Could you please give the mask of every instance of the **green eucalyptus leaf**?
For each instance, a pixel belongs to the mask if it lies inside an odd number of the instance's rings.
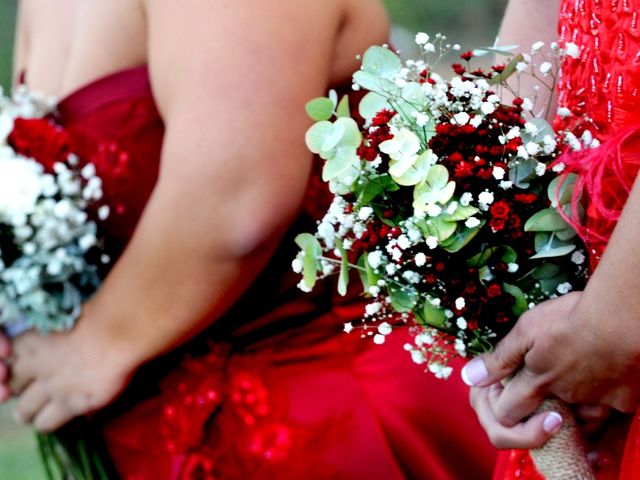
[[[568,245],[552,248],[544,248],[540,250],[537,254],[531,257],[531,259],[551,258],[564,256],[572,252],[576,249],[576,245]]]
[[[322,121],[315,124],[306,132],[306,136],[305,138],[308,149],[314,154],[318,154],[322,152],[322,147],[325,143],[326,139],[333,131],[333,124],[328,121]]]
[[[328,160],[326,162],[323,168],[322,177],[323,181],[327,182],[336,179],[338,179],[346,174],[359,162],[359,158],[357,156],[356,149],[352,147],[345,147],[337,150],[334,156]]]
[[[556,231],[555,234],[558,239],[563,241],[567,241],[571,240],[577,236],[577,232],[571,227],[569,225],[569,227],[563,230]]]
[[[418,303],[418,294],[415,288],[411,286],[405,285],[400,286],[400,285],[393,283],[389,283],[388,290],[391,300],[391,304],[394,310],[400,313],[407,313],[412,311]]]
[[[516,72],[516,68],[517,64],[524,61],[524,56],[521,54],[517,54],[505,67],[503,71],[499,74],[492,77],[489,81],[490,85],[495,85],[503,83],[507,80]]]
[[[549,200],[563,206],[571,204],[575,183],[577,179],[577,175],[573,173],[566,174],[556,177],[551,181],[547,189],[547,193]]]
[[[402,68],[402,62],[399,56],[387,48],[379,46],[371,46],[365,53],[362,60],[362,70],[382,78],[388,79],[399,73]]]
[[[359,259],[357,264],[361,268],[358,272],[365,292],[368,292],[372,286],[376,286],[378,281],[380,280],[380,276],[377,274],[375,272],[368,262],[368,254],[364,253]]]
[[[336,109],[337,117],[342,118],[350,118],[351,114],[350,108],[349,97],[348,95],[344,95],[341,100]]]
[[[483,220],[477,228],[470,229],[462,225],[458,225],[458,229],[455,234],[450,237],[445,241],[440,244],[447,251],[451,253],[456,253],[466,246],[479,232],[486,222]]]
[[[447,322],[447,318],[445,312],[443,308],[432,305],[429,301],[425,301],[424,305],[423,305],[420,317],[427,325],[437,328],[444,328]]]
[[[354,73],[353,78],[353,82],[365,89],[374,92],[382,93],[391,97],[398,95],[399,88],[394,83],[387,79],[378,76],[372,73],[360,70]]]
[[[296,244],[301,248],[304,253],[303,266],[303,279],[306,286],[310,289],[314,287],[317,280],[317,275],[319,267],[318,259],[322,254],[322,248],[318,240],[313,235],[306,233],[297,236],[295,240]]]
[[[431,219],[430,223],[426,223],[430,234],[438,238],[438,242],[441,243],[450,238],[456,231],[458,224],[455,222],[449,222],[444,219],[440,217],[436,217]]]
[[[538,212],[528,219],[524,227],[525,231],[530,232],[551,232],[559,230],[565,230],[570,227],[558,212],[553,208],[548,208]]]
[[[391,110],[391,108],[386,98],[374,92],[369,92],[361,99],[359,106],[359,115],[367,121],[371,121],[379,112],[385,109]]]
[[[529,187],[529,182],[537,176],[536,171],[537,160],[531,159],[524,160],[522,159],[518,159],[509,165],[508,175],[509,173],[509,179],[516,187],[525,189]]]
[[[306,104],[305,109],[309,117],[316,122],[329,120],[333,115],[334,105],[331,99],[324,97],[320,97],[312,100]]]
[[[458,204],[456,210],[451,214],[445,214],[441,216],[446,220],[454,222],[457,221],[461,221],[465,220],[479,212],[479,210],[472,206],[465,206]]]
[[[346,296],[349,280],[349,265],[347,253],[344,248],[342,240],[338,239],[336,242],[336,245],[341,255],[341,264],[338,282],[338,293],[342,296]]]
[[[557,264],[545,262],[537,268],[533,270],[532,275],[536,280],[547,280],[552,278],[556,276],[560,272],[560,268]]]
[[[514,314],[519,316],[528,310],[528,303],[525,295],[519,287],[507,283],[503,283],[502,287],[504,291],[511,295],[515,300],[512,310]]]

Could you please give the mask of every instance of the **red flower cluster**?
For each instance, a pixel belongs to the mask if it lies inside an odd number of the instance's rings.
[[[19,154],[29,158],[33,158],[43,165],[47,172],[52,172],[54,163],[64,161],[72,150],[71,140],[68,132],[48,119],[29,119],[19,118],[15,120],[14,128],[8,138],[8,144]]]
[[[394,137],[390,132],[388,124],[396,114],[396,112],[386,110],[382,110],[373,118],[372,123],[373,128],[367,132],[363,141],[357,152],[358,156],[362,159],[368,161],[373,161],[378,157],[379,153],[378,148],[381,143]]]

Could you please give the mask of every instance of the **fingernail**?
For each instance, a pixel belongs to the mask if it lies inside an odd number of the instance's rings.
[[[543,422],[543,429],[546,433],[550,434],[554,433],[559,430],[563,422],[563,418],[559,413],[555,412],[550,412],[546,417]]]
[[[488,376],[488,372],[486,367],[484,361],[480,359],[474,359],[465,365],[461,372],[462,380],[469,386],[474,386],[479,384],[487,380]]]

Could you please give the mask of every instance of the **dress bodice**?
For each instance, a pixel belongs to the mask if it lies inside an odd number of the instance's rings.
[[[67,128],[72,139],[73,150],[83,161],[94,163],[99,177],[103,180],[104,202],[111,207],[111,214],[105,225],[109,235],[124,245],[130,238],[156,182],[159,170],[161,146],[164,133],[164,125],[153,98],[147,68],[140,66],[103,77],[75,91],[62,100],[58,106],[58,121]]]
[[[559,104],[570,109],[577,117],[586,113],[592,120],[598,134],[605,137],[617,127],[632,122],[640,121],[640,0],[567,0],[562,3],[560,15],[559,34],[561,43],[572,42],[582,50],[578,59],[567,58],[563,67],[559,90]]]

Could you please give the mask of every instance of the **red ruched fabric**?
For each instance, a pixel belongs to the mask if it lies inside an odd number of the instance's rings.
[[[439,381],[412,363],[403,346],[408,340],[407,332],[398,331],[382,346],[341,332],[344,322],[360,319],[363,309],[357,297],[337,299],[330,284],[307,296],[296,289],[297,277],[289,269],[296,250],[292,239],[296,232],[313,229],[315,220],[326,206],[327,192],[314,175],[301,214],[263,275],[232,311],[187,346],[143,368],[121,400],[102,414],[106,442],[123,480],[301,479],[482,479],[491,477],[495,455],[468,404],[467,390],[455,373],[449,382]],[[104,183],[105,197],[116,213],[106,228],[124,245],[133,232],[157,178],[164,126],[153,100],[147,68],[141,67],[112,74],[79,90],[60,103],[58,120],[70,131],[77,153],[95,163]]]

